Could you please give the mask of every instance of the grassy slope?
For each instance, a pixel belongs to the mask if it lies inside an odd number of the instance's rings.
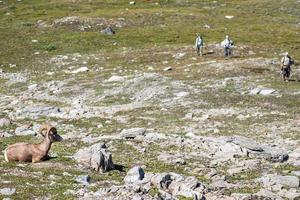
[[[144,48],[155,45],[161,46],[166,44],[175,45],[189,44],[193,42],[195,32],[200,32],[204,35],[207,42],[218,42],[222,40],[225,34],[230,34],[237,44],[245,44],[262,47],[280,52],[288,50],[296,57],[300,56],[299,43],[299,29],[296,25],[299,19],[298,11],[300,6],[296,1],[276,1],[272,0],[262,1],[219,1],[215,3],[208,1],[190,1],[183,6],[175,1],[138,1],[135,6],[129,6],[127,1],[85,1],[74,3],[70,1],[24,1],[19,2],[13,1],[5,1],[0,6],[1,13],[0,24],[0,63],[5,67],[10,63],[16,63],[20,66],[33,65],[35,58],[32,54],[37,51],[45,51],[45,47],[50,44],[54,44],[58,49],[49,53],[44,53],[38,57],[46,57],[50,54],[58,54],[78,52],[94,52],[100,50],[110,50],[122,47]],[[35,25],[38,20],[44,20],[51,24],[54,19],[66,16],[85,16],[114,18],[123,17],[128,20],[139,23],[141,15],[150,21],[149,25],[132,26],[119,29],[115,36],[110,37],[94,32],[81,32],[60,28],[39,29]],[[225,19],[224,15],[231,15],[236,16],[231,20]],[[212,25],[213,29],[203,29],[204,24]],[[119,41],[117,46],[112,45],[112,41]],[[37,44],[30,41],[34,39],[39,40]],[[269,55],[273,56],[272,51],[268,51]],[[155,2],[162,3],[157,5]]]

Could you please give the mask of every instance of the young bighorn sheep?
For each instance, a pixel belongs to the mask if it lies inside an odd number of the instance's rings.
[[[33,162],[32,163],[38,162],[44,160],[48,158],[48,153],[50,149],[53,142],[59,141],[63,140],[61,136],[57,134],[57,132],[56,128],[48,124],[43,124],[40,129],[39,132],[44,138],[43,142],[39,144],[18,143],[14,144],[11,145],[6,148],[4,154],[6,162],[13,161]]]

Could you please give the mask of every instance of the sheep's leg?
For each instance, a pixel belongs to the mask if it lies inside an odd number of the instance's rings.
[[[35,163],[40,161],[42,159],[39,157],[33,157],[32,159],[32,163]]]

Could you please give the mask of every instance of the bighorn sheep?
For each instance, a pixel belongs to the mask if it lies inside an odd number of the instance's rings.
[[[56,128],[48,124],[43,124],[39,130],[39,132],[44,138],[43,142],[39,144],[18,143],[14,144],[11,145],[6,148],[4,154],[6,162],[13,161],[33,162],[32,163],[38,162],[47,158],[48,158],[48,153],[50,149],[53,142],[59,141],[63,140],[61,136],[57,134],[57,132]]]

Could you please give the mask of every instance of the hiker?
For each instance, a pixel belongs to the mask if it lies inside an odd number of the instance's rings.
[[[294,63],[293,59],[289,56],[288,52],[286,52],[281,60],[281,67],[282,77],[284,81],[288,81],[290,77],[291,67],[292,63],[293,65]]]
[[[203,40],[202,36],[200,36],[199,32],[198,34],[197,32],[196,37],[197,35],[195,43],[195,47],[197,51],[197,55],[200,56],[198,55],[202,56],[203,44]]]
[[[224,47],[224,51],[225,57],[231,56],[232,53],[231,50],[233,46],[233,41],[231,40],[230,39],[228,35],[226,35],[226,37],[224,41],[222,43]]]

